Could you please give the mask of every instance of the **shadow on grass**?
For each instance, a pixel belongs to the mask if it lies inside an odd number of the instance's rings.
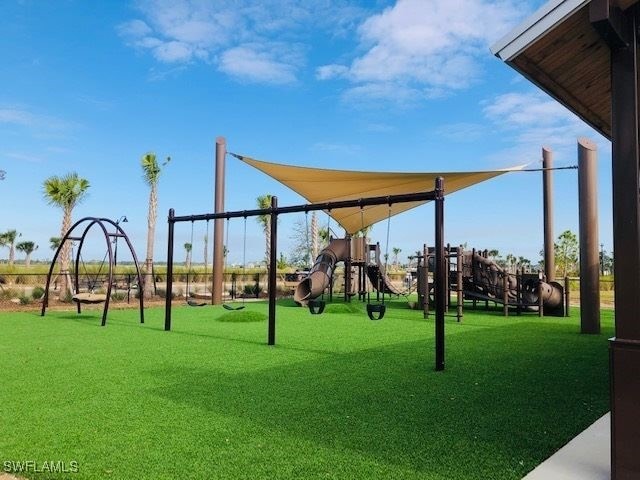
[[[231,374],[212,369],[175,366],[152,372],[166,384],[152,392],[167,400],[233,416],[252,422],[266,430],[298,438],[325,448],[354,451],[383,463],[430,474],[437,478],[519,478],[607,410],[607,346],[604,337],[575,336],[562,329],[542,329],[540,324],[522,324],[495,328],[490,331],[474,330],[451,337],[448,371],[434,373],[432,366],[433,339],[322,357],[317,359],[264,368],[256,372]]]

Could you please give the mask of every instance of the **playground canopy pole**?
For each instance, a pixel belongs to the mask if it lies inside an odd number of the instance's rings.
[[[217,305],[222,304],[224,267],[224,218],[216,218],[214,222],[213,263],[212,268],[213,272],[212,281],[212,304]],[[215,162],[215,180],[214,203],[214,212],[219,213],[224,212],[225,182],[225,169],[226,141],[224,137],[216,137]]]
[[[543,161],[542,165],[543,189],[543,211],[544,233],[544,265],[546,281],[550,282],[555,280],[555,259],[554,244],[553,213],[554,209],[553,202],[553,153],[548,147],[543,147],[542,150]]]
[[[578,143],[579,223],[580,269],[581,334],[600,334],[600,302],[598,234],[597,189],[597,148],[595,143],[585,138],[579,138]]]

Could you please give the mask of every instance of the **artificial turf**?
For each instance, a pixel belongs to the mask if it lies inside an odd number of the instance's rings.
[[[518,479],[608,410],[608,336],[612,336],[612,312],[604,311],[602,335],[580,335],[577,314],[570,318],[502,317],[499,312],[466,312],[462,324],[447,318],[446,371],[434,372],[433,320],[406,308],[406,302],[391,303],[383,321],[369,322],[362,306],[329,305],[325,314],[314,316],[284,300],[278,307],[277,346],[266,347],[266,304],[249,304],[240,312],[229,312],[219,307],[174,307],[172,332],[163,332],[163,309],[147,309],[145,325],[138,324],[136,310],[111,310],[106,328],[100,326],[100,313],[48,312],[45,318],[33,313],[0,313],[0,373],[0,465],[6,470],[7,462],[33,460],[37,465],[51,461],[77,462],[78,473],[21,473],[26,478],[119,479],[205,478],[218,479],[334,479]],[[216,321],[238,314],[257,321]]]

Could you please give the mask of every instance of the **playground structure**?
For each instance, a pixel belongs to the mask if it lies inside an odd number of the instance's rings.
[[[415,289],[411,286],[405,291],[399,289],[391,280],[387,274],[386,266],[381,258],[381,251],[379,243],[369,245],[364,237],[347,237],[343,239],[332,239],[327,247],[320,252],[308,274],[297,286],[294,293],[294,301],[301,305],[307,305],[308,301],[313,300],[320,296],[328,289],[331,296],[333,285],[332,276],[337,263],[345,262],[345,269],[344,296],[346,300],[357,294],[362,301],[369,301],[368,296],[369,292],[368,285],[376,291],[376,300],[379,300],[380,293],[388,295],[402,296],[408,294]]]
[[[486,250],[480,254],[474,250],[468,251],[462,251],[462,288],[465,299],[488,301],[503,305],[505,315],[508,315],[508,307],[515,307],[519,313],[526,310],[537,310],[539,315],[565,316],[565,302],[564,287],[556,281],[545,282],[540,273],[528,274],[523,271],[515,273],[509,273],[488,257]],[[460,250],[456,249],[455,255],[459,255]]]
[[[446,284],[447,300],[444,308],[448,311],[453,293],[457,293],[457,319],[462,319],[465,302],[471,301],[475,309],[478,302],[484,302],[487,309],[490,302],[501,306],[506,317],[513,308],[519,315],[523,312],[536,312],[540,315],[568,316],[568,289],[556,281],[546,281],[542,273],[509,272],[487,256],[487,251],[465,250],[461,247],[446,246],[445,251],[447,270]],[[418,294],[417,308],[425,310],[425,317],[429,315],[429,308],[433,301],[425,302],[425,298],[435,296],[433,281],[429,279],[429,274],[434,271],[435,248],[424,246],[425,254],[417,256],[416,281],[402,289],[392,282],[381,259],[380,244],[367,244],[365,238],[359,237],[353,238],[347,237],[343,239],[333,239],[320,253],[308,273],[295,288],[294,299],[298,304],[305,306],[328,291],[332,297],[333,277],[337,262],[345,262],[345,282],[344,289],[345,301],[357,294],[361,300],[368,301],[369,286],[375,291],[378,300],[380,295],[406,296],[415,290]]]
[[[140,319],[140,323],[144,323],[144,308],[142,290],[143,280],[136,255],[132,245],[127,235],[118,223],[106,218],[92,217],[84,217],[72,225],[61,240],[52,260],[47,276],[41,312],[41,316],[44,316],[48,306],[50,285],[57,259],[67,243],[78,242],[77,250],[74,262],[73,281],[69,272],[61,271],[60,273],[73,287],[72,301],[76,303],[78,315],[82,312],[82,304],[103,304],[102,326],[106,325],[107,315],[111,296],[112,288],[116,285],[114,273],[116,264],[117,253],[111,245],[114,240],[117,250],[117,239],[122,238],[125,242],[132,256],[136,271],[137,277]],[[92,275],[87,274],[87,284],[81,286],[79,279],[80,266],[86,269],[82,256],[82,248],[88,233],[97,224],[104,236],[107,250],[100,265],[98,272]],[[87,224],[80,235],[71,234],[83,224]],[[101,279],[106,261],[107,268],[106,279]],[[113,232],[108,231],[109,226],[116,228]],[[106,292],[102,293],[106,286]]]

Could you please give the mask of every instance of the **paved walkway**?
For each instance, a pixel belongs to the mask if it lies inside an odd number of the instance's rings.
[[[607,413],[557,452],[523,478],[523,480],[610,480],[610,415]]]

